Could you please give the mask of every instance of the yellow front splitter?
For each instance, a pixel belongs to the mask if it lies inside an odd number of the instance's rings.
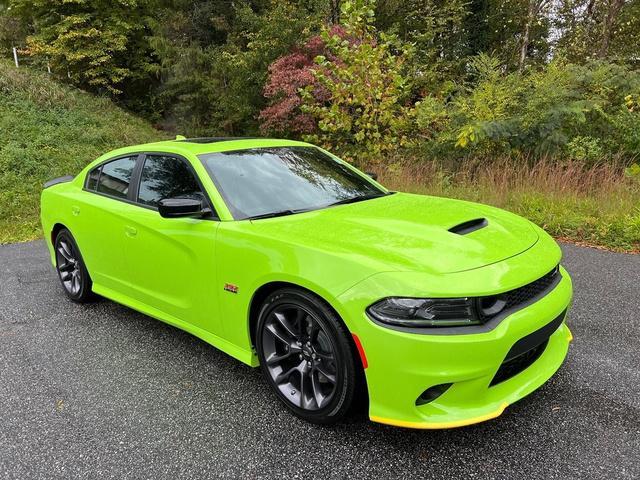
[[[448,422],[416,422],[396,420],[375,416],[370,416],[371,421],[400,427],[418,429],[447,429],[461,427],[487,421],[497,417],[501,415],[509,404],[504,402],[495,411],[476,417]]]

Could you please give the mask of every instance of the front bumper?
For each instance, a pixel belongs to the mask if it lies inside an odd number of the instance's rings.
[[[375,279],[364,282],[342,296],[343,305],[349,312],[342,318],[349,318],[349,327],[358,337],[366,355],[368,367],[365,371],[369,393],[370,419],[376,422],[411,428],[452,428],[480,422],[499,416],[505,408],[538,388],[552,376],[564,361],[572,336],[564,320],[572,299],[572,283],[566,271],[561,269],[562,279],[552,290],[539,300],[509,315],[491,330],[483,333],[443,335],[410,333],[394,330],[375,324],[363,314],[367,300],[381,283]],[[491,386],[492,381],[513,346],[521,339],[548,325],[562,315],[561,323],[548,337],[548,341],[542,352],[528,367],[506,380]],[[427,389],[433,386],[448,383],[453,384],[441,396],[424,405],[416,405],[416,399]],[[468,277],[473,277],[473,272],[466,272]]]

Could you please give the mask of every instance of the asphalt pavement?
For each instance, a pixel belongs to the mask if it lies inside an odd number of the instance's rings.
[[[363,418],[353,418],[338,426],[324,427],[310,425],[290,415],[271,394],[259,371],[243,365],[192,336],[105,299],[83,307],[67,300],[48,260],[43,241],[0,246],[0,479],[54,478],[358,478],[467,478],[544,479],[557,478],[640,479],[640,257],[564,245],[565,265],[574,278],[575,302],[568,321],[575,338],[564,366],[545,386],[507,409],[501,417],[479,425],[444,431],[415,431],[374,424]]]

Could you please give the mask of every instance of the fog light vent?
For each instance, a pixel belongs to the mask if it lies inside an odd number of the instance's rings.
[[[417,398],[416,403],[417,406],[423,405],[431,402],[436,399],[444,393],[453,383],[447,383],[430,387],[426,390]]]

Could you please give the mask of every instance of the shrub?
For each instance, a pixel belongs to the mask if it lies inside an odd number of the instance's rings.
[[[575,159],[587,164],[594,163],[603,157],[603,149],[599,139],[587,136],[577,136],[567,143],[567,151],[571,159]]]
[[[410,143],[408,134],[414,112],[413,107],[409,105],[411,89],[405,70],[411,55],[410,46],[402,44],[394,37],[376,33],[373,23],[373,5],[367,0],[344,1],[342,8],[345,36],[338,35],[325,28],[322,34],[329,55],[315,57],[316,67],[312,71],[316,84],[307,86],[302,93],[304,102],[303,111],[309,114],[317,121],[318,132],[304,136],[307,140],[317,143],[330,149],[348,160],[361,162],[365,160],[381,161],[382,154]],[[318,87],[326,91],[328,100],[318,99],[315,93]]]
[[[595,62],[584,65],[565,64],[561,62],[553,62],[543,69],[524,74],[517,73],[503,74],[498,64],[482,55],[471,64],[477,73],[476,80],[454,99],[452,108],[454,121],[451,127],[457,130],[457,147],[464,149],[469,153],[494,153],[527,152],[539,155],[566,155],[590,163],[608,156],[620,154],[633,157],[637,154],[640,140],[637,128],[640,124],[640,113],[636,110],[633,95],[640,87],[640,73],[614,64]]]

